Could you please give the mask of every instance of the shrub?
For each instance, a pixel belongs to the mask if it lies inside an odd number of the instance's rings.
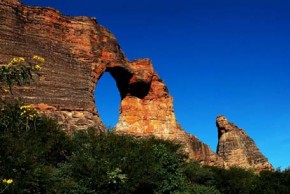
[[[39,71],[42,67],[41,68],[42,64],[46,61],[41,57],[37,56],[33,56],[32,58],[33,62],[29,62],[27,61],[22,57],[16,57],[11,60],[8,64],[4,64],[0,65],[0,91],[7,92],[12,92],[11,88],[15,85],[16,85],[20,86],[30,84],[33,79],[34,75],[40,76]]]
[[[231,167],[230,169],[210,168],[214,171],[215,175],[216,187],[221,193],[226,194],[233,194],[231,193],[240,194],[244,194],[253,193],[254,190],[256,186],[258,176],[253,172],[241,168],[235,167]]]
[[[213,171],[209,168],[203,167],[197,162],[189,162],[191,163],[186,163],[184,167],[185,171],[185,174],[192,185],[199,184],[201,185],[214,186],[216,182],[215,179],[215,175]]]
[[[62,165],[55,175],[55,186],[53,192],[60,193],[64,193],[68,191],[75,193],[85,192],[104,193],[171,193],[184,190],[186,185],[181,166],[184,156],[178,153],[179,146],[170,142],[159,140],[153,138],[145,139],[139,139],[129,136],[117,135],[111,132],[103,133],[97,136],[92,129],[87,132],[77,132],[73,138],[75,149],[72,156],[68,162]]]
[[[262,171],[259,176],[259,180],[254,192],[254,193],[261,194],[285,194],[289,194],[290,192],[290,177],[289,168],[282,171],[279,169],[273,172],[269,171]]]
[[[213,186],[208,186],[202,185],[196,184],[198,185],[194,185],[192,191],[192,193],[197,194],[220,194],[220,192]]]
[[[0,159],[0,179],[10,178],[14,180],[13,185],[8,188],[11,192],[20,193],[44,193],[49,186],[49,182],[52,173],[57,166],[57,164],[66,161],[71,152],[71,144],[70,140],[62,130],[60,130],[58,125],[55,121],[39,115],[33,109],[29,109],[29,112],[33,113],[33,120],[30,120],[29,113],[27,118],[22,114],[22,110],[19,106],[19,102],[15,104],[5,104],[0,113]]]

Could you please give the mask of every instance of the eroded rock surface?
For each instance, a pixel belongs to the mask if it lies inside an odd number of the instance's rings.
[[[218,116],[216,123],[218,130],[218,134],[219,138],[217,152],[220,157],[222,157],[228,166],[237,166],[245,168],[253,168],[259,170],[259,171],[264,170],[273,170],[272,166],[267,159],[260,151],[253,140],[248,136],[244,130],[239,128],[235,125],[227,120],[225,116]]]
[[[6,63],[16,56],[20,56],[29,59],[34,55],[38,55],[44,57],[46,61],[41,71],[42,75],[39,81],[32,85],[14,89],[14,96],[21,97],[24,102],[31,104],[46,104],[55,108],[52,112],[51,108],[43,111],[51,115],[55,115],[59,120],[59,122],[66,125],[70,131],[87,128],[89,125],[103,130],[104,128],[95,107],[94,96],[93,92],[98,81],[104,72],[109,70],[114,71],[115,68],[120,68],[124,70],[119,72],[129,72],[128,63],[121,50],[116,40],[112,34],[93,19],[85,17],[69,17],[61,15],[58,11],[50,8],[30,7],[21,4],[16,0],[12,1],[4,0],[0,0],[0,6],[1,10],[0,15],[0,63]]]
[[[45,57],[46,61],[42,69],[40,80],[31,85],[14,89],[14,97],[21,97],[24,102],[33,105],[47,115],[57,118],[59,122],[67,127],[69,133],[75,130],[80,130],[89,127],[95,127],[101,131],[105,130],[102,122],[95,107],[94,90],[104,72],[109,72],[115,80],[120,93],[121,100],[119,121],[116,127],[116,132],[130,134],[143,137],[152,135],[160,138],[174,140],[184,145],[184,150],[189,154],[190,158],[196,160],[205,165],[226,166],[224,160],[210,149],[208,145],[204,144],[194,136],[187,133],[182,129],[176,120],[173,105],[173,100],[169,93],[167,88],[154,69],[150,60],[144,59],[130,61],[126,58],[113,34],[97,23],[95,19],[84,17],[72,17],[64,16],[59,12],[51,8],[33,7],[26,6],[15,0],[0,0],[0,63],[7,63],[14,57],[21,56],[27,59],[34,55]]]

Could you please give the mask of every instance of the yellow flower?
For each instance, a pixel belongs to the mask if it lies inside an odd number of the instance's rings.
[[[39,56],[35,55],[34,54],[33,59],[41,62],[42,63],[46,62],[45,61],[45,59]]]
[[[34,109],[34,108],[29,105],[24,105],[20,106],[20,111],[21,109],[20,116],[25,116],[23,117],[29,120],[33,120],[38,117],[38,111]]]
[[[27,111],[31,110],[31,107],[28,105],[22,105],[24,106],[20,106],[21,113],[20,114],[21,116],[27,113]]]
[[[34,116],[36,115],[32,114],[30,115],[29,116],[29,120],[32,120],[36,117]]]
[[[8,93],[10,91],[7,89],[3,89],[4,93]]]
[[[13,183],[13,179],[7,179],[9,180],[5,179],[2,181],[2,182],[6,184],[12,184]]]
[[[23,109],[30,109],[32,107],[28,105],[23,105],[21,106],[20,107],[21,111]]]
[[[14,65],[15,63],[19,63],[24,61],[26,60],[22,57],[16,57],[12,59],[8,64],[10,67],[10,65]]]
[[[35,64],[35,69],[37,70],[41,70],[42,67],[41,66],[37,64],[36,66]]]

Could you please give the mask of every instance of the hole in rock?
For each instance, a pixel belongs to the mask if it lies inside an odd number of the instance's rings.
[[[96,105],[97,110],[101,119],[102,120],[104,125],[110,130],[114,128],[118,121],[119,114],[120,96],[116,83],[114,79],[110,74],[106,72],[102,76],[98,82],[94,93]]]
[[[150,85],[146,83],[140,82],[139,83],[135,83],[130,86],[130,91],[131,95],[135,96],[142,99],[143,98],[148,94],[150,87]]]

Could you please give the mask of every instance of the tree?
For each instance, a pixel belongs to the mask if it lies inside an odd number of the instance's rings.
[[[216,183],[216,187],[221,193],[226,194],[233,194],[231,193],[240,194],[246,194],[253,193],[254,189],[255,189],[258,177],[257,176],[253,171],[247,170],[241,168],[235,167],[231,167],[230,169],[212,168],[214,170],[216,178],[215,179]]]
[[[136,194],[171,193],[185,192],[187,188],[187,184],[186,179],[183,173],[182,165],[184,160],[184,156],[178,152],[180,146],[171,142],[152,138],[140,139],[126,135],[118,135],[111,132],[105,132],[97,135],[93,129],[87,132],[83,131],[76,132],[73,137],[74,151],[68,162],[64,163],[55,173],[55,184],[51,193],[65,193],[69,191],[69,193],[106,193],[110,194],[127,193]]]

